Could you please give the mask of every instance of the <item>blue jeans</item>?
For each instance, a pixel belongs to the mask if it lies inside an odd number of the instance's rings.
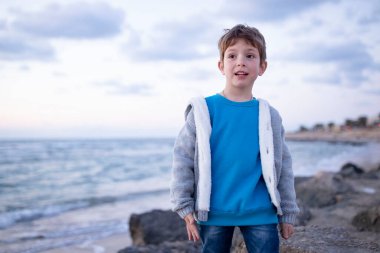
[[[279,253],[279,238],[278,233],[277,224],[269,224],[267,225],[245,226],[239,226],[243,236],[247,249],[249,253]],[[234,229],[234,226],[216,226],[200,225],[200,234],[202,241],[202,253],[229,253],[230,251]]]

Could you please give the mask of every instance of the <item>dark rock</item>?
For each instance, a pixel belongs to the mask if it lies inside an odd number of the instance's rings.
[[[358,230],[362,231],[364,230],[369,231],[380,232],[380,205],[368,209],[359,213],[353,218],[352,223]]]
[[[339,173],[341,175],[344,177],[357,178],[362,174],[364,173],[364,170],[358,166],[352,163],[345,163],[347,164],[343,165]]]
[[[365,173],[362,176],[361,174],[361,178],[367,179],[371,179],[375,180],[380,179],[380,170],[372,170],[370,171],[369,171]]]
[[[305,226],[310,219],[311,221],[312,215],[310,209],[301,201],[303,200],[297,199],[297,204],[300,210],[300,213],[297,215],[296,219],[295,226]]]
[[[126,248],[118,251],[118,253],[199,253],[201,250],[201,245],[199,242],[195,243],[191,241],[179,241],[175,242],[165,242],[158,245],[133,246],[129,247]]]
[[[348,229],[340,228],[323,227],[313,226],[308,226],[304,227],[296,227],[294,235],[290,239],[286,240],[281,239],[280,253],[359,253],[371,253],[380,251],[380,245],[376,242],[368,241],[354,237]]]
[[[337,194],[347,193],[348,192],[353,191],[351,186],[345,182],[343,177],[332,173],[325,172],[321,172],[316,175],[310,179],[295,185],[297,197],[303,201],[307,206],[314,207],[322,207],[332,205],[337,202]]]
[[[165,241],[171,242],[172,241],[176,241],[187,240],[187,234],[186,230],[185,223],[177,214],[171,211],[153,210],[153,211],[137,215],[138,214],[132,214],[129,222],[130,232],[132,239],[133,245],[142,245],[153,244],[157,245]]]

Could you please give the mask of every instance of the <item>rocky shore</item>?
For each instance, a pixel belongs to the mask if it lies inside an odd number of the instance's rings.
[[[297,177],[295,182],[297,197],[301,212],[298,217],[294,236],[287,240],[281,239],[281,253],[365,253],[380,252],[380,165],[375,168],[363,168],[351,163],[343,166],[338,173],[322,172],[312,177]],[[133,245],[118,251],[120,253],[191,253],[200,252],[201,245],[187,240],[186,232],[183,220],[176,214],[168,210],[154,210],[147,213],[132,215],[129,222],[131,238]],[[237,253],[247,252],[240,231],[236,229],[233,241],[232,252]]]
[[[380,128],[375,128],[371,129],[356,129],[340,131],[330,131],[326,130],[322,131],[312,131],[296,132],[292,132],[286,133],[287,140],[298,141],[321,141],[336,142],[357,143],[376,142],[380,142]]]

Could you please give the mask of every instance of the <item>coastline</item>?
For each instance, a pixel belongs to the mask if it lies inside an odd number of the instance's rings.
[[[288,132],[285,134],[285,138],[290,141],[323,141],[335,143],[337,142],[341,143],[356,144],[364,144],[370,142],[375,142],[380,143],[380,128],[375,128],[373,129],[356,129],[340,131],[315,131],[293,132]]]

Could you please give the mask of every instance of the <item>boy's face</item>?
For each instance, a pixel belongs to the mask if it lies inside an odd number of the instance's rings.
[[[253,84],[258,76],[261,76],[265,71],[267,65],[266,61],[260,64],[260,56],[258,50],[252,45],[248,43],[243,39],[238,39],[235,44],[228,47],[225,52],[223,61],[219,61],[218,66],[222,74],[226,76],[226,85],[231,87],[240,88],[252,88]]]

